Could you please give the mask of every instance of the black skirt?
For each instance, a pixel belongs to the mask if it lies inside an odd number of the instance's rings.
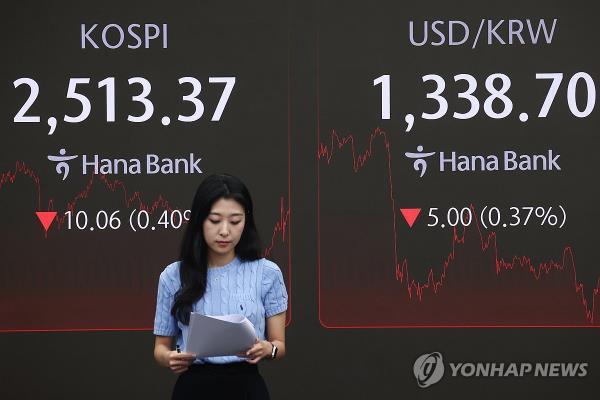
[[[238,362],[226,364],[194,364],[186,371],[179,376],[173,390],[172,400],[199,400],[203,399],[244,400],[270,400],[269,394],[265,383],[256,365],[245,362]]]

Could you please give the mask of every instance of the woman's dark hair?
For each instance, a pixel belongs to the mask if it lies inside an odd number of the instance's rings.
[[[215,174],[205,178],[199,186],[194,197],[189,220],[182,240],[180,258],[180,275],[181,287],[176,294],[171,313],[176,319],[185,324],[189,324],[190,314],[193,304],[203,296],[206,290],[208,261],[207,254],[207,246],[203,232],[203,224],[209,214],[214,203],[221,199],[229,199],[234,200],[242,206],[245,212],[245,225],[239,242],[235,248],[236,255],[243,261],[249,261],[259,259],[261,254],[261,242],[255,224],[253,213],[253,205],[249,191],[241,180],[233,176],[225,174]]]

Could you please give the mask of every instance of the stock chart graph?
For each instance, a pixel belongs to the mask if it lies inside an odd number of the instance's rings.
[[[165,266],[179,258],[179,243],[190,216],[189,209],[195,190],[206,174],[229,173],[240,177],[249,187],[255,203],[255,216],[264,247],[264,255],[278,264],[291,292],[290,197],[289,50],[286,5],[270,3],[260,7],[244,6],[231,13],[221,5],[193,5],[186,15],[149,4],[142,12],[134,5],[119,8],[119,20],[94,19],[101,7],[63,4],[53,9],[37,8],[29,14],[25,8],[17,10],[11,35],[23,39],[5,44],[11,57],[1,68],[8,82],[1,94],[2,106],[7,110],[0,168],[0,203],[2,207],[0,289],[0,331],[151,330],[159,275]],[[229,15],[227,20],[198,24],[195,15]],[[249,33],[241,40],[232,27],[244,26]],[[43,64],[40,60],[66,59],[70,62]],[[28,32],[47,32],[42,43],[39,36]]]
[[[416,267],[421,273],[411,274],[411,262],[405,255],[407,250],[399,231],[408,232],[415,219],[403,220],[397,198],[402,196],[402,190],[395,188],[391,156],[393,149],[385,131],[378,128],[363,140],[363,146],[351,135],[341,137],[333,130],[328,140],[320,143],[317,156],[319,163],[319,198],[340,196],[339,184],[333,194],[327,183],[342,179],[350,188],[364,182],[364,177],[353,178],[372,162],[383,176],[379,190],[369,190],[370,195],[385,199],[372,202],[384,210],[373,212],[372,221],[343,222],[329,216],[335,212],[328,208],[320,211],[320,244],[327,244],[350,240],[347,235],[340,238],[341,231],[350,232],[360,244],[356,252],[348,245],[343,252],[352,254],[341,258],[342,250],[332,255],[327,249],[322,250],[319,269],[321,318],[325,325],[355,327],[365,326],[418,327],[577,326],[582,327],[598,326],[598,310],[596,306],[600,289],[600,277],[590,289],[578,279],[573,249],[568,245],[558,251],[556,259],[537,261],[527,255],[502,255],[502,234],[482,228],[475,205],[468,206],[473,217],[469,224],[458,224],[446,231],[447,239],[438,244],[429,242],[425,245],[439,251],[439,262],[425,269]],[[360,253],[366,251],[367,255],[361,260]],[[318,200],[329,207],[330,202]],[[371,159],[378,156],[379,162]]]
[[[543,17],[522,19],[425,18],[419,5],[407,5],[400,10],[390,3],[378,9],[348,5],[348,12],[341,15],[332,4],[319,7],[319,29],[316,39],[316,76],[317,129],[315,153],[317,194],[319,319],[326,328],[481,327],[599,327],[599,275],[595,241],[600,216],[596,205],[599,193],[595,185],[595,155],[582,149],[595,149],[598,144],[598,58],[579,49],[594,41],[584,27],[571,27],[559,34],[560,19]],[[515,26],[529,27],[515,39]],[[455,15],[456,10],[443,7],[442,15]],[[479,6],[463,11],[478,14]]]

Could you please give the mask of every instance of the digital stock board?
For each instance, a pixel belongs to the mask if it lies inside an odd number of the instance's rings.
[[[227,172],[241,177],[252,190],[257,205],[256,215],[267,256],[275,260],[288,277],[290,264],[287,239],[289,212],[288,50],[285,5],[241,6],[232,14],[225,5],[198,8],[187,13],[155,6],[120,8],[118,19],[101,14],[105,5],[71,4],[61,11],[49,6],[21,9],[14,17],[24,22],[15,28],[2,71],[11,84],[3,93],[3,103],[12,115],[5,126],[8,141],[2,148],[3,169],[0,186],[2,202],[7,212],[3,225],[3,265],[1,275],[0,330],[145,329],[151,328],[159,272],[178,257],[178,243],[189,216],[192,197],[204,174]],[[227,20],[210,17],[227,14]]]
[[[26,1],[9,5],[2,31],[3,56],[0,103],[4,111],[0,174],[0,343],[16,366],[0,368],[7,381],[0,390],[1,398],[132,398],[169,398],[175,376],[154,364],[152,330],[159,273],[176,259],[196,188],[211,173],[229,173],[240,177],[251,191],[264,256],[280,266],[289,297],[286,319],[286,355],[281,361],[260,363],[273,399],[436,397],[497,398],[526,393],[533,398],[562,398],[575,392],[590,398],[599,388],[600,268],[597,263],[599,106],[600,70],[596,6],[591,1],[413,2],[376,1],[118,2],[110,0],[101,4],[64,1],[48,4]],[[127,349],[131,364],[118,363],[114,342]],[[75,369],[79,379],[67,386],[62,372]],[[43,378],[41,385],[28,385],[29,369]],[[38,362],[39,356],[54,360],[56,369]]]
[[[597,128],[596,101],[598,54],[580,50],[594,40],[586,24],[561,28],[561,18],[432,18],[419,6],[403,6],[407,15],[399,35],[398,16],[385,6],[341,14],[336,7],[322,6],[319,42],[319,115],[318,144],[320,320],[327,326],[425,326],[599,326],[598,294],[600,273],[595,262],[594,227],[599,218],[594,211],[598,193],[593,162]],[[488,15],[493,7],[486,6],[479,7]],[[576,16],[584,8],[573,7]]]

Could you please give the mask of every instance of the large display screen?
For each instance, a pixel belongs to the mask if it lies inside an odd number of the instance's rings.
[[[401,12],[388,1],[374,7],[344,5],[344,14],[336,4],[322,4],[319,15],[318,60],[318,141],[319,317],[326,327],[351,327],[600,326],[599,269],[596,260],[596,238],[598,189],[595,166],[598,124],[597,99],[599,58],[597,51],[581,51],[594,48],[597,36],[590,32],[583,7],[572,6],[558,16],[527,9],[524,19],[493,11],[502,5],[438,6],[434,15],[421,4],[403,4]]]
[[[4,46],[5,57],[1,67],[4,80],[1,99],[5,111],[0,191],[2,205],[0,291],[0,330],[151,329],[158,277],[164,267],[179,258],[179,241],[188,219],[193,194],[204,176],[211,173],[231,173],[243,179],[254,196],[256,220],[265,246],[265,254],[279,265],[287,279],[290,275],[290,205],[288,81],[288,34],[286,5],[267,1],[259,5],[241,4],[233,10],[225,4],[188,4],[184,13],[177,7],[79,3],[19,9],[12,17],[19,22],[11,33],[16,39]],[[112,6],[120,10],[117,16],[102,12]]]

